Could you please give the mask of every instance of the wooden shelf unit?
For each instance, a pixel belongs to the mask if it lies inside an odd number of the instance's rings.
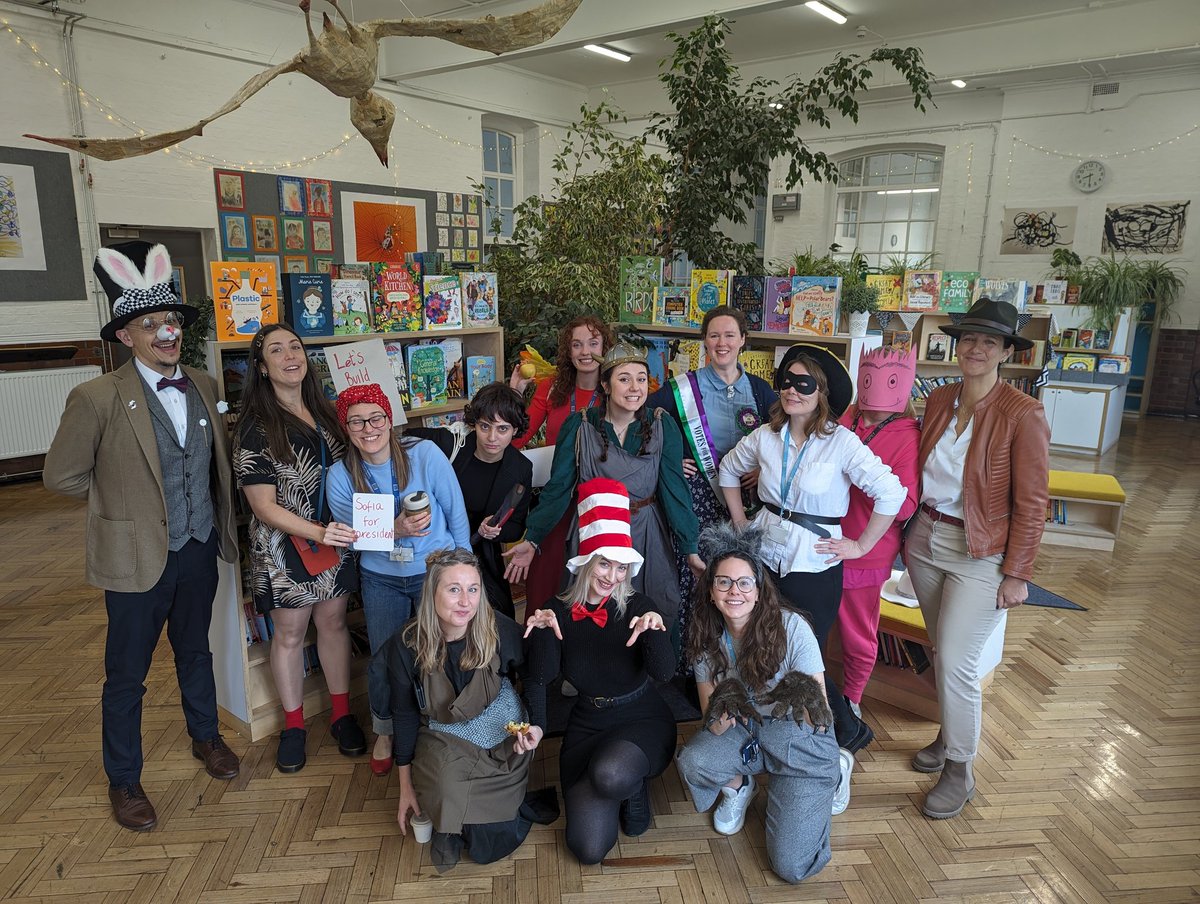
[[[1066,524],[1046,521],[1042,542],[1047,544],[1105,551],[1112,551],[1119,535],[1125,504],[1124,499],[1108,499],[1074,493],[1056,488],[1053,470],[1050,479],[1050,502],[1058,501],[1066,504],[1068,520]]]

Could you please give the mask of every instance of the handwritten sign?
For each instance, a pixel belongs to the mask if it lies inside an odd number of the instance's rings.
[[[395,504],[394,497],[390,494],[354,493],[353,498],[353,528],[358,536],[353,545],[355,549],[362,551],[390,551],[394,545],[394,534]]]
[[[396,378],[383,341],[378,338],[351,343],[326,345],[325,350],[331,378],[339,394],[354,385],[379,384],[391,404],[394,426],[406,424],[407,420],[397,385]]]

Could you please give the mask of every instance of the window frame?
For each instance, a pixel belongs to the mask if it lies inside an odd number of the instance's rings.
[[[518,191],[518,175],[520,171],[519,146],[517,136],[501,127],[481,124],[481,182],[485,187],[485,219],[483,223],[484,243],[511,241],[514,219],[513,212],[517,203]],[[511,141],[511,172],[504,172],[501,168],[502,137]],[[488,142],[489,132],[495,137],[496,170],[487,170]],[[505,221],[499,234],[492,232],[492,221],[498,211]],[[503,183],[509,183],[511,193],[508,205],[502,205]],[[497,197],[491,198],[492,189],[490,183],[495,180]]]

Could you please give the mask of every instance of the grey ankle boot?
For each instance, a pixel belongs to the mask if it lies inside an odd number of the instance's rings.
[[[922,808],[924,815],[934,819],[944,819],[953,817],[959,814],[974,795],[975,785],[971,762],[959,762],[947,759],[937,784],[927,795]]]
[[[936,773],[942,771],[945,760],[945,749],[940,731],[934,741],[914,755],[911,765],[914,770],[924,773]]]

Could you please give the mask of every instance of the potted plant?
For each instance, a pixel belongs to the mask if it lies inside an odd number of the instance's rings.
[[[1126,257],[1118,259],[1114,256],[1089,258],[1082,266],[1079,304],[1090,306],[1090,313],[1085,326],[1097,329],[1112,329],[1124,311],[1138,307],[1146,300],[1146,284],[1141,263]]]
[[[1144,301],[1156,305],[1152,319],[1164,324],[1175,316],[1174,307],[1184,287],[1184,270],[1160,260],[1147,259],[1141,262],[1142,277],[1144,282]]]
[[[878,310],[879,289],[875,286],[869,286],[859,280],[843,284],[841,300],[842,310],[847,313],[849,324],[849,336],[854,337],[861,337],[866,335],[868,323],[871,314]]]

